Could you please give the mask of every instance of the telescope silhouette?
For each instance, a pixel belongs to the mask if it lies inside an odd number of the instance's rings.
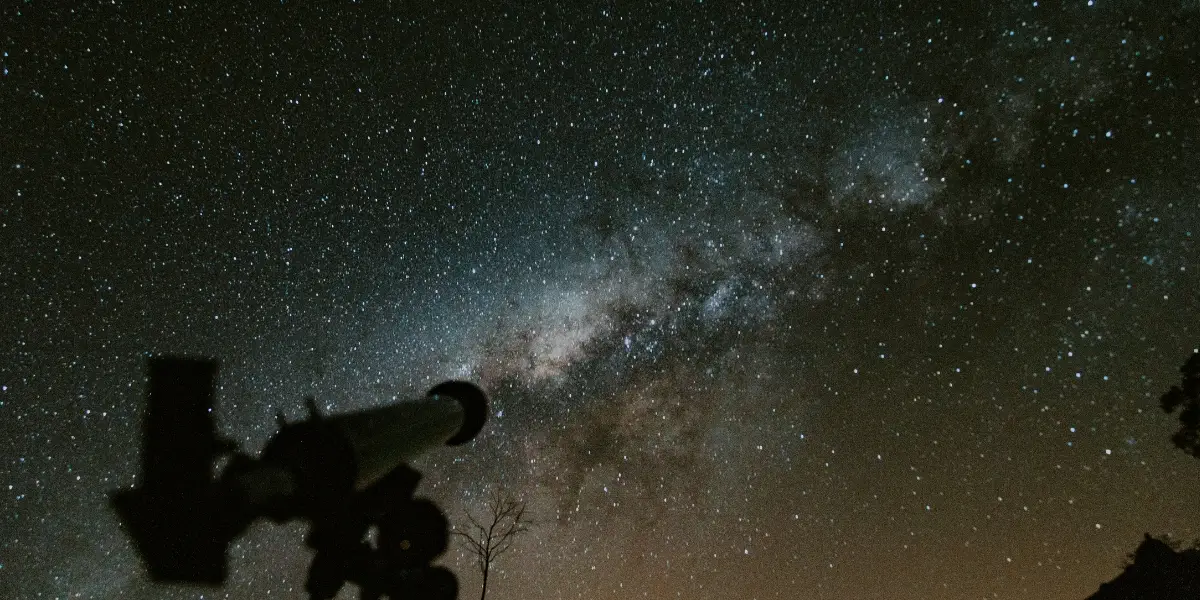
[[[277,416],[280,428],[256,459],[240,451],[234,442],[217,437],[214,425],[214,392],[219,363],[210,359],[155,357],[148,361],[147,403],[143,425],[142,473],[137,487],[113,493],[111,500],[153,580],[160,582],[222,584],[228,575],[227,547],[257,519],[265,517],[280,523],[295,519],[308,520],[311,526],[305,543],[315,551],[305,588],[312,600],[332,599],[347,581],[358,584],[362,598],[457,598],[457,580],[450,571],[429,564],[448,547],[448,520],[433,502],[413,498],[421,474],[404,463],[435,446],[465,444],[480,432],[487,418],[487,397],[479,387],[463,381],[447,381],[432,388],[423,398],[353,413],[326,416],[308,399],[309,418],[292,424]],[[221,458],[229,459],[219,475],[214,471]]]

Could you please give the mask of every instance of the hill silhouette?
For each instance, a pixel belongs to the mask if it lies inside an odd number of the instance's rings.
[[[1178,551],[1172,543],[1146,535],[1144,540],[1130,557],[1131,561],[1122,573],[1111,581],[1101,585],[1099,590],[1086,600],[1194,600],[1200,597],[1200,548],[1194,547]]]

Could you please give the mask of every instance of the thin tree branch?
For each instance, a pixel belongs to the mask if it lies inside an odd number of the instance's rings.
[[[470,552],[475,555],[477,565],[483,578],[483,587],[481,593],[481,600],[486,596],[488,575],[494,561],[513,547],[518,536],[528,530],[528,522],[525,516],[525,504],[507,495],[499,488],[492,488],[485,503],[488,518],[486,526],[467,510],[465,515],[469,525],[462,530],[456,530],[451,533],[465,540],[465,544]]]

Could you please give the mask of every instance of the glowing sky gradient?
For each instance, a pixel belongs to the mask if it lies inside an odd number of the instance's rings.
[[[1167,2],[1155,11],[1127,1],[884,4],[877,1],[816,4],[692,2],[342,4],[245,8],[20,5],[0,12],[0,349],[0,598],[300,598],[309,556],[301,528],[259,524],[231,550],[232,579],[223,590],[151,587],[106,503],[106,492],[135,482],[145,355],[164,351],[221,358],[220,427],[254,452],[275,432],[275,411],[299,418],[308,393],[332,413],[380,405],[451,377],[477,380],[493,394],[493,420],[474,443],[423,457],[423,491],[457,519],[499,484],[528,502],[536,525],[494,572],[488,598],[1082,599],[1118,573],[1144,532],[1196,539],[1200,464],[1170,446],[1174,423],[1156,404],[1196,345],[1200,219],[1200,14],[1194,1]],[[459,548],[446,556],[470,599],[479,585],[470,559]]]

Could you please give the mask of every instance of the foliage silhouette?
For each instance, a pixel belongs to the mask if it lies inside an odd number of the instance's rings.
[[[1182,380],[1180,385],[1174,386],[1162,396],[1160,401],[1162,409],[1169,414],[1179,409],[1180,428],[1171,439],[1176,446],[1195,457],[1200,458],[1200,351],[1193,354],[1180,369]]]
[[[1131,561],[1120,575],[1108,583],[1102,584],[1098,592],[1090,596],[1088,600],[1176,600],[1200,598],[1200,547],[1179,550],[1178,545],[1146,534],[1143,541],[1130,557]],[[1180,385],[1174,386],[1159,399],[1161,407],[1168,415],[1179,409],[1180,428],[1172,437],[1173,445],[1195,457],[1200,458],[1200,351],[1192,355],[1180,369],[1182,377]]]

